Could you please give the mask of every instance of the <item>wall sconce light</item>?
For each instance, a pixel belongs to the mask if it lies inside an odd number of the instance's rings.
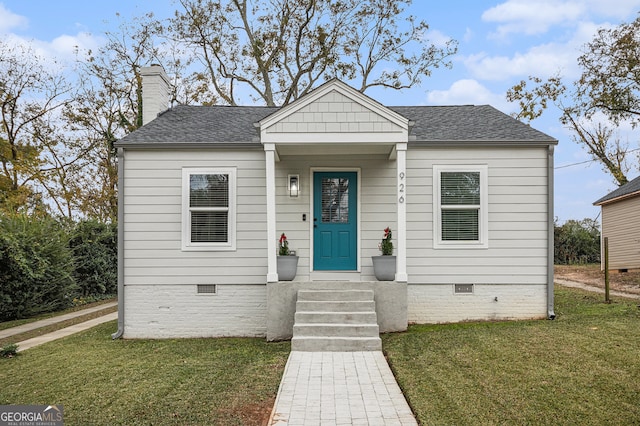
[[[299,175],[288,175],[289,195],[290,197],[294,198],[298,197],[299,191]]]

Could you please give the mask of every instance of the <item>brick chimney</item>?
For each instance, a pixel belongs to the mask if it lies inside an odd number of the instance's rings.
[[[143,125],[145,125],[157,117],[159,113],[166,111],[169,107],[170,97],[170,90],[169,79],[161,65],[153,64],[148,67],[142,67],[140,71],[142,78],[142,99]]]

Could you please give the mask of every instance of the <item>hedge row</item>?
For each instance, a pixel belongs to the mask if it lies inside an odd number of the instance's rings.
[[[37,314],[59,310],[71,306],[75,298],[90,297],[102,298],[108,295],[114,295],[117,290],[117,234],[116,225],[87,220],[75,223],[65,223],[49,217],[16,216],[0,216],[0,321],[29,317]]]

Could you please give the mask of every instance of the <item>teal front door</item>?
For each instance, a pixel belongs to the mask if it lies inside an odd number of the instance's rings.
[[[314,271],[340,271],[357,270],[357,172],[315,172],[314,177]]]

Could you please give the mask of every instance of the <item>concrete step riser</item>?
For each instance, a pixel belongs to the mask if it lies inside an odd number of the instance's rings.
[[[348,301],[344,302],[340,301],[296,301],[296,312],[375,312],[375,302],[371,301]]]
[[[320,337],[294,337],[291,342],[291,351],[343,351],[347,352],[360,351],[377,351],[382,349],[381,340],[379,337],[373,338],[342,338]]]
[[[314,281],[312,288],[307,287],[302,290],[330,290],[334,291],[353,290],[371,290],[381,283],[377,282],[360,282],[338,281]]]
[[[345,286],[337,287],[307,289],[298,291],[291,349],[295,351],[372,351],[381,350],[381,342],[375,309],[374,292],[369,288]],[[336,286],[335,282],[326,285]]]
[[[344,324],[377,324],[377,317],[375,312],[295,312],[295,323],[305,323],[310,324],[321,323]]]
[[[373,324],[361,325],[335,324],[295,324],[293,331],[294,336],[307,337],[379,337],[379,327]]]
[[[297,300],[300,301],[374,301],[374,292],[370,290],[344,290],[346,291],[338,290],[299,290]]]

